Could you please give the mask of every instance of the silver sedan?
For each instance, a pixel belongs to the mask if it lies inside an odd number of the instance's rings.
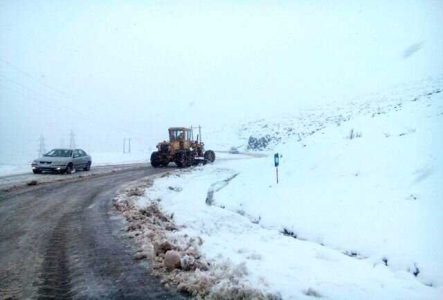
[[[32,162],[32,170],[34,174],[39,174],[45,171],[63,173],[71,174],[78,170],[82,169],[86,171],[90,170],[92,162],[91,156],[81,149],[53,149],[41,157],[37,159]]]

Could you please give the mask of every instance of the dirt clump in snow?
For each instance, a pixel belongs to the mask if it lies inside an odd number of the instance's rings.
[[[179,253],[177,251],[173,250],[169,250],[165,253],[164,264],[165,268],[169,271],[180,268],[181,266],[181,257]]]
[[[160,254],[164,254],[168,251],[173,249],[173,246],[167,241],[165,241],[161,243],[154,243],[153,248],[154,246],[154,252],[156,256],[159,256]]]
[[[137,252],[134,256],[134,259],[137,260],[141,260],[147,258],[147,254],[145,253],[146,252],[141,251]]]
[[[229,262],[208,262],[199,250],[204,241],[199,237],[191,237],[180,232],[181,227],[176,225],[173,220],[173,216],[169,216],[161,211],[158,201],[151,201],[142,209],[138,208],[135,202],[144,192],[146,188],[152,185],[152,180],[145,180],[128,187],[114,198],[114,207],[124,216],[127,221],[126,233],[128,238],[132,238],[139,249],[133,258],[137,260],[149,259],[152,273],[161,278],[161,282],[168,288],[176,289],[177,291],[199,299],[280,299],[280,295],[267,294],[253,287],[245,278],[247,270],[245,265],[234,266]]]

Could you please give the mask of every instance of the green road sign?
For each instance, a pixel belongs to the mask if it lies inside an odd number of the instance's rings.
[[[279,165],[279,155],[280,154],[276,153],[274,155],[274,161],[275,167],[278,167]]]

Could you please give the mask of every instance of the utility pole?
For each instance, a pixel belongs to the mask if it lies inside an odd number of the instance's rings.
[[[123,154],[127,153],[126,152],[126,138],[124,138],[123,141]]]
[[[75,142],[75,135],[73,131],[71,129],[70,134],[70,139],[69,146],[72,150],[73,149],[76,147]]]
[[[131,138],[129,138],[128,141],[128,153],[131,153]]]
[[[38,157],[42,157],[46,152],[45,145],[45,140],[42,134],[39,139],[39,146],[38,153]]]

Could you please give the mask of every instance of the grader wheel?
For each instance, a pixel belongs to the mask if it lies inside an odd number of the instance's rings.
[[[216,157],[215,158],[215,154],[214,151],[210,150],[209,150],[205,152],[204,155],[205,160],[211,163],[213,163],[214,162]]]
[[[161,163],[160,158],[160,154],[156,151],[151,154],[151,159],[150,159],[152,167],[156,168],[160,166]]]
[[[178,152],[180,153],[177,153],[174,161],[177,166],[177,167],[182,168],[187,166],[188,162],[187,156],[186,153],[182,152]]]

